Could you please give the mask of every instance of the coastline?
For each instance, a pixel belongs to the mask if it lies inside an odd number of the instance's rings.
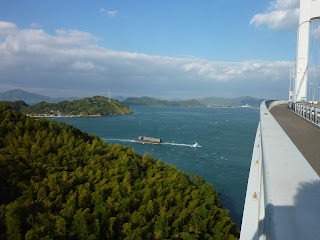
[[[43,118],[41,117],[46,118],[65,118],[80,117],[100,117],[103,115],[68,115],[62,116],[46,115],[28,115],[26,116],[37,118]]]
[[[32,115],[26,114],[27,116],[35,118],[65,118],[82,117],[97,117],[108,116],[123,115],[132,114],[133,112],[132,113],[116,114],[116,113],[100,115],[101,114],[97,115],[58,115],[60,116],[54,115]]]

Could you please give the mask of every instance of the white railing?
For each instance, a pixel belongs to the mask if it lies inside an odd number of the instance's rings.
[[[289,105],[292,111],[293,111],[300,116],[312,123],[318,126],[320,126],[320,107],[315,106],[311,104],[305,103],[290,103]]]
[[[253,152],[249,177],[241,230],[240,240],[285,239],[320,239],[320,178],[306,160],[279,125],[269,111],[270,108],[279,104],[286,103],[283,101],[268,101],[262,103],[260,107],[260,122],[257,131]]]

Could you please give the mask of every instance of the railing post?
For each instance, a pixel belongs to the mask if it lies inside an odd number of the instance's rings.
[[[305,119],[307,115],[307,108],[308,107],[304,106],[304,115]]]
[[[312,110],[311,106],[308,106],[309,115],[308,115],[310,122],[311,120]]]
[[[314,123],[315,119],[315,108],[313,105],[312,110],[312,116],[311,121],[313,121]]]

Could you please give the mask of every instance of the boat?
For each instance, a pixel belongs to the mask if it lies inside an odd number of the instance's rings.
[[[189,146],[191,147],[201,147],[201,145],[196,142],[193,144]]]
[[[136,142],[149,143],[156,144],[160,144],[164,142],[160,139],[152,137],[140,136],[136,139],[135,140]]]

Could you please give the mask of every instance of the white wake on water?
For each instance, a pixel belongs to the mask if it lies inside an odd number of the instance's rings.
[[[174,143],[164,142],[161,144],[165,144],[175,146],[185,146],[190,147],[190,144],[184,144]]]

